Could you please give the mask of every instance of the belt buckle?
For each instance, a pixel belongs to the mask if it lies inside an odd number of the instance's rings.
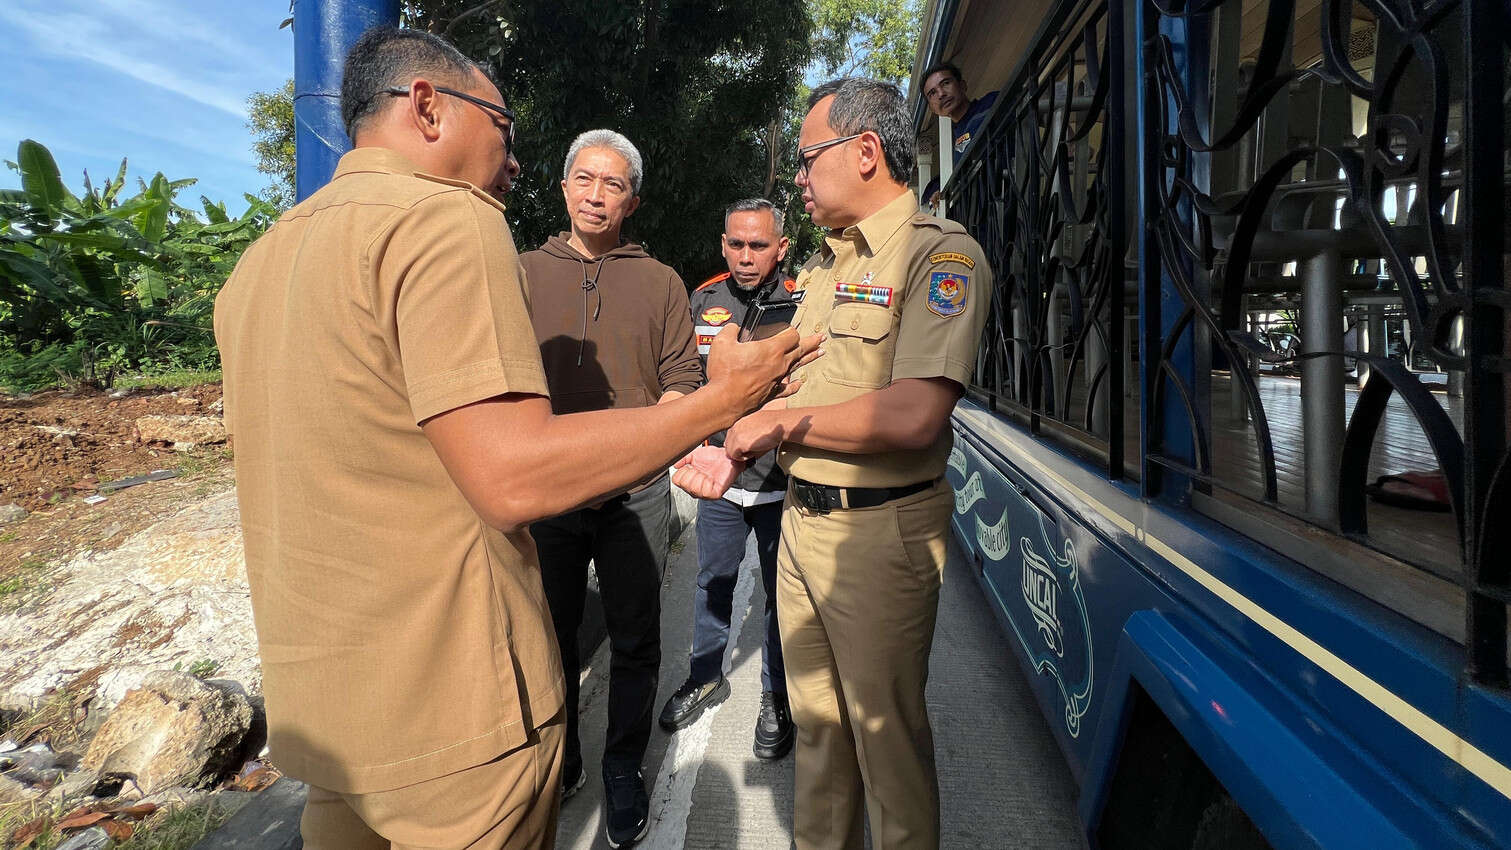
[[[795,498],[802,506],[813,512],[823,514],[829,513],[830,509],[826,501],[822,496],[823,490],[818,486],[794,480],[793,485]]]

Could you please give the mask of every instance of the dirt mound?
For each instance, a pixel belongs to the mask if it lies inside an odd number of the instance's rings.
[[[0,504],[14,502],[31,512],[74,495],[87,494],[101,483],[178,464],[171,450],[137,442],[133,423],[140,416],[208,413],[221,396],[220,384],[208,384],[176,391],[138,390],[117,398],[100,390],[51,391],[23,397],[0,396]]]

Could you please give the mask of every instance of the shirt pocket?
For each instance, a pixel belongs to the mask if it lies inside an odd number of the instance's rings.
[[[847,386],[873,389],[886,385],[891,379],[893,349],[895,345],[894,316],[891,310],[881,305],[851,303],[835,305],[829,316],[825,359],[830,361],[825,375],[831,382]]]

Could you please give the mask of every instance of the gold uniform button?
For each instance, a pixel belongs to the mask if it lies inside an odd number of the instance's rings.
[[[858,329],[859,325],[859,321],[857,317],[856,319],[852,319],[851,328],[853,330]]]
[[[812,330],[813,333],[816,333],[820,331],[822,327],[822,322],[820,321],[814,323]]]

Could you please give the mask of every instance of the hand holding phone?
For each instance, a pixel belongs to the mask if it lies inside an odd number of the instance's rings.
[[[747,310],[741,325],[739,340],[743,342],[768,338],[790,327],[797,308],[797,302],[789,300],[771,302],[755,301]]]

